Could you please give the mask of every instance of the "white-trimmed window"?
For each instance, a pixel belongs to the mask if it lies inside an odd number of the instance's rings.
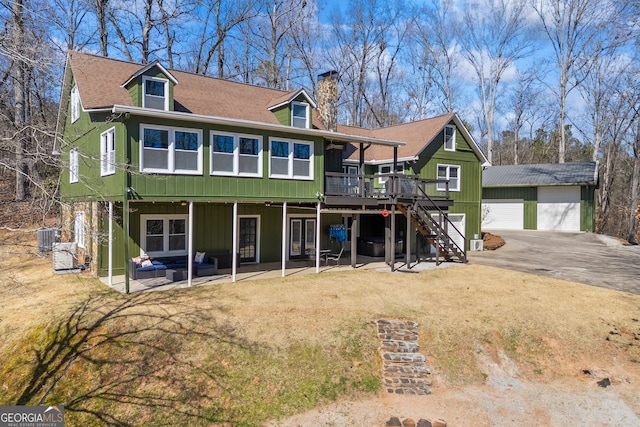
[[[456,151],[456,130],[455,126],[448,126],[450,125],[444,127],[444,151]]]
[[[143,88],[143,107],[162,110],[169,110],[169,84],[168,80],[154,77],[143,76],[142,80]]]
[[[111,175],[115,173],[116,160],[115,139],[115,128],[112,128],[102,133],[100,137],[101,163],[101,176]]]
[[[150,214],[140,216],[141,222],[141,238],[140,242],[141,252],[151,257],[157,256],[180,255],[185,255],[188,251],[188,240],[187,231],[188,215],[172,215]]]
[[[77,86],[74,86],[71,91],[70,101],[71,105],[71,118],[72,124],[79,119],[81,106],[79,92]]]
[[[287,178],[307,180],[312,180],[314,176],[313,163],[314,159],[313,142],[308,142],[291,140],[276,138],[270,139],[269,162],[270,167],[269,176],[273,178]]]
[[[211,148],[210,175],[216,175],[239,176],[254,176],[258,177],[262,176],[262,137],[251,135],[236,134],[217,132],[211,132]]]
[[[85,248],[85,231],[84,216],[84,212],[77,212],[75,217],[74,230],[74,241],[77,243],[78,247]]]
[[[459,165],[443,165],[439,164],[437,167],[437,180],[449,180],[449,191],[460,191],[460,169],[461,169]],[[437,185],[437,191],[446,191],[446,183],[440,181]]]
[[[79,179],[79,152],[77,148],[72,148],[69,153],[69,183],[77,183]]]
[[[291,122],[293,127],[304,128],[309,128],[309,119],[308,121],[309,113],[309,105],[305,103],[295,102],[291,102],[291,111],[292,115]]]
[[[393,168],[393,164],[380,164],[378,167],[378,183],[382,184],[386,183],[388,179],[388,174],[392,173]],[[396,169],[396,173],[404,173],[404,163],[398,163]]]
[[[153,125],[141,125],[140,130],[141,141],[140,146],[140,170],[144,172],[167,173],[197,175],[202,174],[202,131],[198,129],[175,128]]]

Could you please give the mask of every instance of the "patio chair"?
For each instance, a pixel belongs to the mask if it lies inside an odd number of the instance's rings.
[[[325,265],[328,265],[329,261],[331,260],[336,262],[336,266],[338,266],[340,261],[340,259],[344,251],[344,247],[342,247],[339,253],[330,253],[325,255]]]

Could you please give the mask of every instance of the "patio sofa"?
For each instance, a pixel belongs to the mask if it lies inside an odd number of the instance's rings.
[[[178,256],[174,257],[143,258],[137,257],[129,260],[128,265],[130,279],[136,280],[160,277],[165,277],[166,270],[187,269],[187,256]],[[201,263],[193,262],[193,272],[195,276],[208,276],[217,274],[217,258],[209,256],[205,254]]]

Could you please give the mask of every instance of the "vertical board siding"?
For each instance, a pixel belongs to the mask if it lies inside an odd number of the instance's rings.
[[[594,232],[595,230],[595,186],[581,186],[581,221],[580,229],[581,231]]]
[[[324,170],[324,142],[322,138],[302,138],[298,136],[281,134],[273,135],[264,131],[226,127],[196,126],[202,130],[203,144],[203,175],[144,174],[139,172],[140,156],[140,124],[196,128],[192,122],[170,122],[150,118],[143,120],[132,118],[127,124],[129,136],[131,164],[135,166],[131,178],[131,185],[141,197],[153,199],[200,198],[234,200],[258,200],[317,201],[316,192],[323,192]],[[254,135],[262,137],[263,148],[262,165],[263,173],[262,177],[210,176],[210,132],[213,130]],[[314,180],[279,179],[269,178],[269,136],[308,141],[314,144]]]

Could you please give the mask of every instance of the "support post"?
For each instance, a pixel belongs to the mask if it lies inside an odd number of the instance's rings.
[[[411,267],[411,241],[412,231],[411,229],[412,225],[411,221],[412,209],[410,206],[407,208],[406,241],[406,265],[409,270]]]
[[[321,238],[321,226],[320,222],[321,218],[321,203],[318,201],[316,211],[316,222],[315,253],[315,261],[316,273],[320,273],[320,260]]]
[[[108,205],[108,214],[109,218],[108,231],[108,284],[111,288],[113,284],[113,202],[109,200]],[[124,265],[128,266],[128,262]]]
[[[232,282],[235,283],[236,281],[237,269],[237,265],[238,235],[238,203],[236,200],[233,205],[232,224],[232,240],[233,238],[232,247]]]
[[[392,273],[395,269],[395,261],[396,239],[396,204],[394,203],[391,208],[390,219],[391,217],[391,228],[390,233],[391,237],[390,264]]]
[[[357,260],[357,232],[358,222],[356,214],[352,214],[351,237],[351,264],[352,268],[356,268]]]
[[[130,231],[129,228],[129,206],[128,195],[126,192],[123,204],[123,219],[124,249],[125,265],[128,266],[128,261],[130,257],[129,252]],[[129,269],[125,267],[125,293],[129,295],[130,289],[130,284]]]
[[[286,249],[287,245],[286,243],[287,209],[287,202],[283,202],[282,219],[282,253],[281,251],[282,268],[281,266],[282,271],[281,274],[284,278],[286,274]]]
[[[188,257],[187,261],[188,261],[187,267],[188,273],[188,286],[190,287],[192,286],[193,266],[193,260],[194,256],[193,249],[193,217],[194,219],[193,210],[193,201],[189,201],[188,228]]]

